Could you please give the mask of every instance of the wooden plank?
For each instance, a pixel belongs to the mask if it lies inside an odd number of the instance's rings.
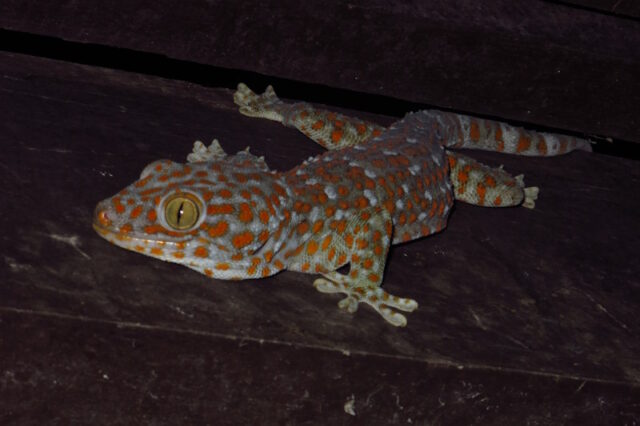
[[[455,368],[408,359],[344,353],[300,346],[290,347],[284,342],[260,342],[250,339],[235,340],[204,333],[100,322],[0,311],[0,326],[3,385],[0,389],[0,421],[4,424],[193,424],[280,426],[286,424],[335,425],[346,424],[632,424],[640,413],[637,407],[640,390],[619,384],[586,382],[512,372]],[[354,415],[346,414],[345,405],[351,401]]]
[[[634,0],[566,0],[562,1],[555,1],[553,2],[580,6],[613,14],[623,17],[636,18],[640,18],[640,4]]]
[[[352,90],[472,113],[631,141],[640,141],[640,120],[636,111],[640,98],[640,24],[636,21],[542,1],[499,0],[490,2],[437,0],[394,3],[364,0],[341,3],[285,1],[238,2],[231,0],[200,0],[181,7],[168,0],[150,0],[99,2],[41,2],[18,0],[6,0],[0,3],[0,28],[62,38],[70,41],[120,47],[230,69],[248,70],[277,77]]]
[[[193,140],[218,138],[229,153],[249,145],[274,168],[284,170],[322,151],[296,132],[274,123],[242,117],[232,104],[230,91],[162,79],[11,54],[0,54],[0,175],[5,203],[1,218],[0,359],[4,359],[0,403],[1,421],[35,422],[37,416],[85,422],[115,412],[118,416],[162,421],[184,413],[186,419],[212,421],[221,415],[250,420],[263,417],[274,424],[287,417],[311,422],[345,419],[343,405],[354,393],[357,420],[374,425],[397,419],[428,422],[444,418],[460,424],[491,422],[513,424],[518,418],[538,419],[541,414],[570,420],[607,419],[619,424],[640,415],[636,403],[640,367],[637,312],[640,308],[640,265],[628,254],[640,251],[638,214],[640,173],[634,161],[581,152],[553,159],[525,158],[473,152],[474,157],[525,174],[528,183],[542,187],[537,209],[486,209],[457,204],[445,232],[392,249],[385,284],[391,292],[416,299],[421,305],[405,329],[394,329],[365,307],[352,316],[336,308],[337,298],[314,291],[310,275],[286,272],[261,281],[234,283],[213,280],[177,265],[164,263],[109,245],[90,229],[94,204],[132,182],[147,163],[162,157],[182,162]],[[386,123],[392,119],[356,113]],[[275,380],[271,393],[264,388]]]

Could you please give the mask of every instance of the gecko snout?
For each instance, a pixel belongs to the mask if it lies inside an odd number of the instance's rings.
[[[103,227],[107,227],[111,226],[112,222],[109,215],[108,209],[106,208],[100,202],[96,208],[94,212],[94,216],[93,220],[96,225]]]

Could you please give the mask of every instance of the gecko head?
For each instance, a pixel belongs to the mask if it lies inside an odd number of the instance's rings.
[[[213,277],[224,278],[239,277],[238,272],[246,269],[250,256],[265,245],[273,234],[278,230],[284,218],[281,207],[287,198],[288,189],[275,173],[264,169],[239,153],[221,160],[183,164],[165,160],[158,160],[146,166],[137,180],[113,196],[98,203],[93,216],[93,226],[99,235],[118,246],[166,261],[180,263]]]

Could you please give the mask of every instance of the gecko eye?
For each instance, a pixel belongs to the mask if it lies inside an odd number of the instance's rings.
[[[164,215],[166,223],[172,228],[178,230],[184,230],[192,228],[197,223],[200,216],[200,204],[196,198],[193,195],[185,193],[179,193],[167,199],[164,204]]]

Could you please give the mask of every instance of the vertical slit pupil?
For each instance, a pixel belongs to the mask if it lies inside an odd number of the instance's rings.
[[[181,219],[181,218],[184,212],[183,210],[184,202],[185,201],[182,201],[177,211],[177,224],[179,227]]]

